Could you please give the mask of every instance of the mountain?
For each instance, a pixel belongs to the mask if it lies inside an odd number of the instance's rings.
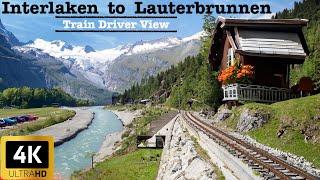
[[[135,83],[168,69],[172,66],[182,61],[189,56],[193,56],[198,55],[201,44],[200,39],[200,35],[196,38],[191,39],[187,38],[184,39],[172,38],[163,39],[156,41],[137,44],[125,55],[119,57],[110,65],[105,73],[106,85],[112,90],[116,90],[122,92],[126,89],[130,88]],[[155,49],[151,49],[150,47],[156,47]]]
[[[141,41],[131,44],[122,45],[114,48],[100,50],[96,50],[89,45],[83,46],[73,45],[60,40],[48,41],[41,39],[36,39],[23,44],[9,31],[4,26],[0,21],[0,89],[25,86],[50,88],[57,87],[61,88],[68,93],[78,98],[95,100],[97,104],[102,104],[111,99],[112,91],[122,92],[132,85],[169,68],[188,57],[198,54],[200,46],[201,32],[189,37],[183,38],[172,37],[159,39],[150,41]]]
[[[95,101],[98,104],[105,104],[111,100],[112,93],[103,88],[96,87],[91,81],[89,81],[80,73],[73,71],[60,60],[44,52],[30,49],[25,52],[16,51],[16,47],[22,46],[18,39],[9,31],[5,29],[0,20],[0,90],[10,87],[19,87],[26,86],[36,88],[49,88],[58,87],[77,98],[88,99]],[[89,46],[86,51],[92,51]],[[67,49],[71,47],[66,46],[63,48]]]
[[[90,46],[86,46],[84,47],[71,45],[66,42],[60,41],[46,41],[42,39],[37,39],[22,46],[15,46],[14,49],[18,52],[25,54],[35,53],[48,55],[55,58],[69,68],[71,72],[75,72],[82,75],[86,79],[98,87],[107,89],[111,91],[118,91],[122,92],[136,82],[140,82],[142,78],[146,78],[159,72],[165,70],[181,61],[186,57],[198,54],[200,46],[200,39],[203,33],[203,31],[192,36],[184,38],[178,38],[174,37],[148,41],[142,41],[132,44],[124,45],[109,49],[99,50],[95,50]]]
[[[7,30],[6,29],[2,23],[0,18],[0,35],[5,39],[1,39],[2,41],[0,42],[4,42],[4,41],[11,45],[12,46],[21,45],[22,43],[15,37],[13,33]]]
[[[39,66],[33,64],[33,60],[24,58],[19,56],[12,51],[11,46],[20,44],[17,38],[10,32],[6,30],[0,19],[0,89],[3,89],[7,87],[19,87],[23,86],[38,87],[44,87],[46,83],[43,72]]]

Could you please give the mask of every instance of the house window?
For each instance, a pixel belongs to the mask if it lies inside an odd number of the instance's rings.
[[[234,53],[232,48],[230,48],[228,49],[227,60],[227,66],[229,67],[233,65],[234,63]]]

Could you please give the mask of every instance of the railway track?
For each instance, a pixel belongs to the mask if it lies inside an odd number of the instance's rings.
[[[315,180],[320,178],[316,177],[301,169],[291,165],[275,156],[272,155],[266,151],[256,147],[244,141],[234,137],[228,134],[213,126],[198,119],[198,118],[187,112],[182,112],[182,116],[185,121],[191,126],[201,131],[220,145],[224,147],[233,155],[240,158],[244,161],[254,170],[259,173],[265,179],[271,180],[276,179],[300,179]]]

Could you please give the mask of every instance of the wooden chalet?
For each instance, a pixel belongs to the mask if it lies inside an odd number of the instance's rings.
[[[223,70],[234,64],[237,59],[241,65],[250,65],[254,67],[254,77],[251,84],[243,84],[235,83],[222,85],[224,96],[224,101],[250,101],[270,103],[289,99],[293,96],[289,86],[289,80],[290,66],[297,64],[303,64],[309,52],[307,46],[302,30],[303,26],[307,26],[308,20],[298,19],[254,19],[250,20],[240,19],[227,19],[220,16],[217,20],[217,26],[214,32],[213,37],[212,44],[209,56],[209,61],[212,67],[216,70]]]

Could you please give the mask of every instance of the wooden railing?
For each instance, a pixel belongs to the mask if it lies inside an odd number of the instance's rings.
[[[261,86],[257,85],[253,85],[239,84],[235,83],[235,84],[226,85],[222,87],[223,89],[224,97],[223,101],[246,101],[261,102],[270,103],[282,101],[290,99],[295,97],[296,96],[291,93],[290,89],[271,87]]]

